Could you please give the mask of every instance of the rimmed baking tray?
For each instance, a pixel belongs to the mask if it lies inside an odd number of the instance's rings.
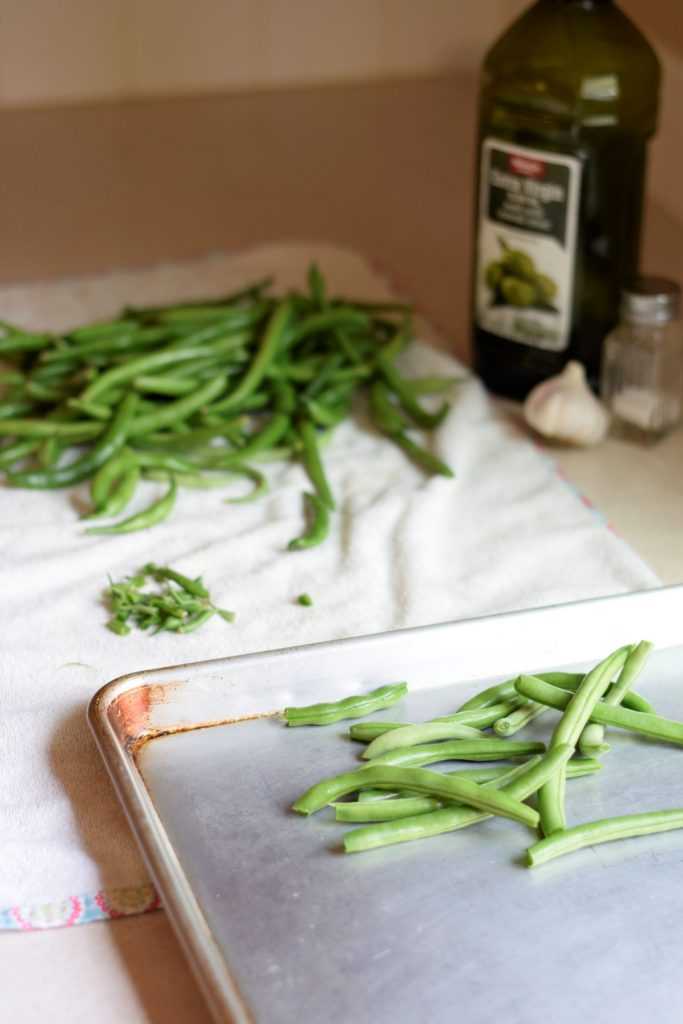
[[[156,884],[217,1021],[315,1024],[447,1022],[526,1024],[568,1024],[580,1017],[597,1022],[658,1020],[659,1024],[683,1021],[683,986],[680,982],[683,832],[600,846],[530,872],[520,862],[531,835],[515,823],[494,819],[466,831],[352,856],[340,853],[343,829],[327,811],[306,821],[288,811],[292,801],[315,780],[354,767],[358,753],[343,724],[322,729],[286,729],[277,713],[286,705],[336,698],[404,678],[411,685],[408,699],[382,716],[407,721],[449,712],[480,685],[518,673],[586,665],[621,644],[648,637],[658,646],[639,686],[664,715],[683,718],[683,586],[145,672],[112,681],[95,695],[89,709],[90,724]],[[567,811],[573,821],[683,804],[683,750],[611,732],[612,751],[599,774],[570,782]],[[547,737],[550,720],[539,719],[529,733]]]

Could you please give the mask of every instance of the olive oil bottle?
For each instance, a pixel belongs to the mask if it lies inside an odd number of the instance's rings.
[[[476,367],[484,382],[495,392],[522,399],[537,382],[560,371],[570,358],[582,361],[594,386],[598,386],[602,341],[616,322],[621,287],[637,273],[647,145],[656,128],[660,79],[659,61],[646,39],[611,0],[537,0],[494,45],[485,59],[480,96],[478,202],[474,280],[474,350]]]

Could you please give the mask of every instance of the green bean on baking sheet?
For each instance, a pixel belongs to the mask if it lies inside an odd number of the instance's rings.
[[[359,852],[452,832],[497,815],[523,821],[519,814],[506,815],[499,806],[486,808],[479,798],[488,788],[523,804],[530,796],[537,795],[541,838],[528,846],[526,863],[530,868],[591,845],[683,828],[683,807],[643,812],[564,826],[564,781],[598,773],[602,764],[593,756],[576,756],[582,732],[592,723],[626,729],[651,739],[683,746],[683,723],[659,716],[648,701],[630,689],[654,646],[644,641],[617,649],[586,673],[547,672],[541,676],[521,675],[486,688],[463,704],[460,711],[421,723],[405,723],[377,720],[355,722],[348,730],[350,738],[367,744],[361,766],[315,784],[292,805],[294,810],[307,815],[332,804],[337,822],[359,825],[343,836],[345,852]],[[538,709],[563,712],[547,750],[537,740],[509,740],[509,723],[495,736],[495,724],[518,715],[528,723],[538,717]],[[507,761],[508,765],[441,771],[425,770],[424,765],[477,760]],[[467,785],[474,785],[477,800],[468,799]],[[591,749],[604,753],[602,745],[591,744]],[[522,759],[522,763],[510,767],[509,761]],[[494,735],[481,731],[493,727]]]

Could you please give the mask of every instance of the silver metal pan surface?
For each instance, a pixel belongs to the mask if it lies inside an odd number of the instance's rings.
[[[409,697],[380,717],[411,721],[450,712],[479,687],[518,673],[588,665],[621,644],[648,637],[658,646],[638,686],[662,714],[683,719],[683,586],[150,672],[115,680],[94,696],[89,713],[91,726],[162,897],[217,1020],[266,1024],[405,1024],[462,1021],[466,1024],[568,1024],[576,1021],[677,1024],[682,1020],[683,831],[592,848],[531,871],[521,865],[532,833],[509,821],[491,820],[462,832],[351,856],[340,853],[343,829],[328,811],[304,820],[288,808],[313,781],[356,766],[359,747],[346,738],[348,723],[322,728],[287,729],[277,714],[285,705],[330,700],[402,678],[410,683]],[[573,822],[650,809],[683,806],[683,749],[610,731],[611,750],[600,773],[568,783],[568,817]],[[550,711],[524,733],[547,739],[556,713]]]

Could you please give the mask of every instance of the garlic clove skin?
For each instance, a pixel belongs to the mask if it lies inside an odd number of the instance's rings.
[[[526,422],[541,435],[578,446],[593,446],[604,440],[607,434],[610,420],[609,413],[593,393],[587,382],[583,364],[570,360],[560,374],[537,385],[527,396],[523,409]]]

